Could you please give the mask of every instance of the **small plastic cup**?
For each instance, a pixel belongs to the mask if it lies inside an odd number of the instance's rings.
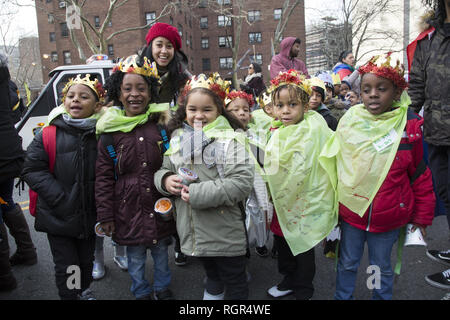
[[[412,231],[413,224],[407,224],[406,229],[406,234],[404,246],[427,246],[427,244],[424,239],[421,230],[417,227],[415,231]]]
[[[160,198],[155,202],[154,211],[159,214],[162,218],[162,219],[166,221],[170,221],[173,217],[172,210],[173,212],[173,205],[170,199],[168,198]]]
[[[95,232],[97,236],[101,237],[105,237],[106,235],[104,231],[101,227],[101,223],[99,221],[95,226]]]
[[[188,186],[192,183],[198,180],[198,176],[196,173],[189,169],[185,168],[179,168],[178,171],[178,175],[182,180],[181,184]]]

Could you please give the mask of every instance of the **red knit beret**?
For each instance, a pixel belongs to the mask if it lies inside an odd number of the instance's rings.
[[[158,22],[153,25],[147,33],[146,38],[147,45],[149,45],[152,40],[160,36],[168,39],[173,45],[176,50],[180,50],[182,46],[182,41],[177,28],[171,25],[164,23],[160,23]]]

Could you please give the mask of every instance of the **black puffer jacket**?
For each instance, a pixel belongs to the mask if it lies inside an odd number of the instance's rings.
[[[22,140],[14,126],[14,120],[11,101],[9,84],[10,78],[8,68],[5,66],[1,66],[0,69],[0,183],[19,176],[24,158],[24,152],[22,148]]]
[[[95,165],[97,153],[97,142],[94,128],[87,130],[83,130],[70,126],[59,116],[51,123],[57,127],[56,134],[56,156],[54,170],[54,174],[49,173],[49,159],[43,145],[42,132],[38,133],[28,148],[22,174],[23,178],[31,188],[38,193],[38,198],[36,212],[35,229],[50,234],[85,239],[94,235],[94,229],[96,218],[95,195],[94,191],[95,179]]]

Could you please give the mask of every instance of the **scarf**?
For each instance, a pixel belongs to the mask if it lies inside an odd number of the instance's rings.
[[[62,103],[61,105],[52,109],[48,116],[48,119],[45,127],[50,125],[58,116],[62,115],[62,118],[65,123],[73,127],[78,128],[83,130],[87,130],[91,129],[95,127],[98,120],[103,113],[103,108],[99,113],[95,113],[87,118],[80,119],[76,119],[72,118],[70,114],[66,110],[66,109]]]
[[[155,104],[149,104],[147,111],[145,113],[131,117],[125,116],[125,111],[122,107],[118,106],[114,106],[107,108],[106,112],[101,116],[97,123],[96,130],[96,134],[99,135],[103,133],[116,132],[116,131],[127,132],[131,132],[136,126],[145,124],[148,120],[150,113],[157,113],[169,110],[170,104],[168,103]]]
[[[337,204],[332,176],[327,173],[318,162],[320,151],[332,134],[325,121],[321,115],[313,111],[308,111],[301,122],[295,125],[284,126],[281,121],[273,121],[272,125],[279,128],[273,133],[266,147],[264,165],[266,176],[273,202],[276,209],[277,217],[284,236],[293,254],[296,255],[312,248],[328,235],[337,223]]]
[[[407,119],[407,109],[411,101],[405,90],[399,102],[393,102],[393,110],[379,115],[373,115],[367,111],[363,104],[357,105],[349,109],[340,120],[338,127],[335,133],[327,143],[320,156],[319,161],[337,181],[337,193],[338,201],[357,214],[362,217],[365,213],[387,175],[397,151]]]
[[[250,75],[247,75],[244,82],[244,84],[246,84],[247,85],[252,79],[258,77],[262,77],[262,74],[260,73],[254,73]]]

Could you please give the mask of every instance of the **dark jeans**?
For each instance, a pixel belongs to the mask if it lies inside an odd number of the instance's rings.
[[[13,198],[14,178],[6,180],[1,183],[0,184],[0,197],[8,204],[2,204],[1,207],[4,213],[15,208],[15,201],[14,203]]]
[[[201,257],[199,258],[203,265],[207,276],[206,290],[213,295],[221,294],[225,288],[225,300],[248,300],[248,285],[246,279],[246,266],[247,258],[244,256],[228,257]]]
[[[315,257],[314,248],[294,256],[284,237],[274,235],[274,245],[278,253],[278,269],[281,274],[285,276],[279,286],[284,289],[293,289],[296,299],[309,299],[313,296],[314,290],[313,281],[315,274]]]
[[[77,299],[79,294],[88,288],[93,280],[92,275],[92,271],[94,258],[95,242],[95,236],[88,239],[80,239],[58,236],[47,234],[55,266],[55,277],[59,295],[62,300],[73,300]],[[69,289],[67,281],[69,277],[73,277],[75,273],[73,271],[68,273],[68,266],[78,266],[81,272],[80,289]],[[74,282],[69,281],[69,285]]]
[[[445,206],[448,224],[450,230],[450,146],[437,146],[428,144],[429,158],[429,164],[435,183],[438,195],[443,202]]]

